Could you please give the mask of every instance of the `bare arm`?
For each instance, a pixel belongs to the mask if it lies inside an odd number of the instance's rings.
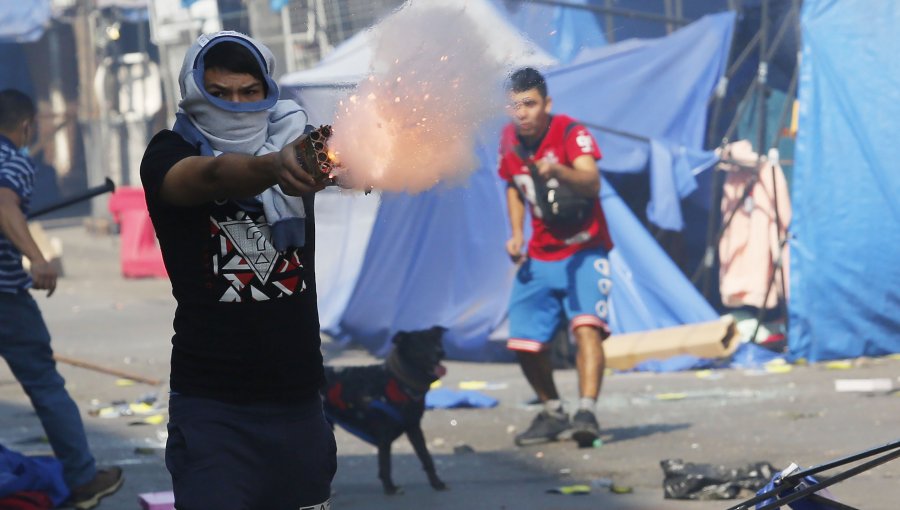
[[[581,195],[587,197],[595,197],[599,194],[600,188],[599,172],[595,159],[590,155],[584,154],[574,159],[572,168],[558,163],[553,163],[544,159],[536,162],[539,174],[547,179],[554,177],[569,185]]]
[[[506,243],[507,252],[514,263],[518,263],[522,258],[522,250],[524,243],[524,233],[525,203],[519,191],[514,185],[510,183],[507,188],[507,204],[512,233],[512,237]]]
[[[284,192],[290,195],[298,195],[317,192],[324,188],[324,185],[317,185],[310,174],[305,171],[296,160],[294,147],[300,138],[278,152],[257,156],[225,153],[218,157],[194,156],[182,159],[171,168],[164,178],[160,192],[161,199],[170,204],[180,206],[191,206],[211,201],[253,196],[278,183]]]
[[[20,198],[13,190],[0,186],[0,230],[3,234],[31,263],[31,269],[34,288],[40,290],[47,289],[49,297],[54,292],[58,275],[53,267],[46,261],[28,229],[27,220],[20,208]]]

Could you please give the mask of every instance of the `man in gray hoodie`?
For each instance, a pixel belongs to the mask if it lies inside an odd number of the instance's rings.
[[[177,302],[172,343],[168,436],[166,462],[172,478],[177,509],[268,509],[329,508],[330,484],[336,469],[336,447],[333,433],[323,414],[319,389],[324,381],[314,270],[314,194],[322,188],[297,161],[296,145],[307,127],[307,115],[294,101],[278,101],[278,87],[272,78],[274,59],[267,47],[240,33],[224,32],[201,36],[188,51],[180,77],[182,99],[174,129],[161,131],[152,139],[142,160],[141,175],[149,210]]]

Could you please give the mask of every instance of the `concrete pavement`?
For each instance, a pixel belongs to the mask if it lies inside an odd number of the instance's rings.
[[[425,414],[424,429],[441,476],[451,489],[445,492],[431,491],[408,442],[402,438],[394,444],[394,478],[406,494],[391,497],[383,496],[376,475],[375,449],[338,429],[339,469],[335,484],[334,509],[428,508],[434,510],[463,508],[494,509],[725,509],[738,501],[703,502],[663,500],[660,460],[679,457],[691,462],[736,465],[765,460],[780,468],[794,461],[802,466],[814,465],[900,438],[900,398],[895,394],[836,393],[833,380],[853,378],[890,378],[899,387],[900,359],[857,359],[844,370],[824,366],[794,367],[783,373],[725,370],[704,374],[614,374],[606,378],[599,414],[605,443],[599,448],[579,449],[571,442],[523,448],[513,446],[512,436],[527,426],[535,410],[526,404],[533,396],[515,365],[449,362],[444,386],[455,389],[460,382],[477,380],[492,383],[486,393],[500,400],[496,409],[433,410]],[[50,227],[47,233],[63,240],[65,274],[54,297],[38,297],[59,354],[150,377],[165,379],[168,374],[169,342],[174,305],[167,280],[124,280],[119,273],[117,237],[91,235],[81,226]],[[70,392],[81,408],[95,454],[101,464],[121,464],[128,476],[123,489],[103,502],[102,509],[138,509],[137,494],[171,488],[163,460],[164,424],[136,424],[143,416],[104,418],[88,415],[89,410],[117,400],[135,402],[152,393],[165,411],[165,388],[138,384],[121,387],[114,376],[60,364]],[[0,445],[29,454],[50,452],[39,424],[23,392],[5,366],[0,366]],[[900,461],[894,461],[835,486],[832,492],[844,503],[867,509],[894,509],[900,499]],[[614,494],[598,486],[585,496],[565,496],[546,493],[553,487],[608,479],[635,490],[630,494]],[[372,362],[367,353],[326,346],[326,360],[338,364]],[[561,393],[575,397],[576,374],[564,369],[556,374]]]

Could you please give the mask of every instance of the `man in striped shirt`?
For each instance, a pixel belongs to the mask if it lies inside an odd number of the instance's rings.
[[[98,470],[89,448],[78,408],[65,389],[65,382],[56,369],[48,331],[36,302],[28,289],[47,290],[49,296],[53,294],[57,283],[57,272],[44,257],[29,232],[26,219],[34,184],[35,168],[23,149],[33,138],[35,131],[35,106],[29,97],[19,91],[9,89],[0,91],[0,353],[30,398],[56,456],[62,464],[65,481],[71,492],[68,503],[82,510],[96,506],[101,498],[116,491],[124,481],[120,468]],[[31,261],[31,275],[25,272],[21,262],[23,254]]]

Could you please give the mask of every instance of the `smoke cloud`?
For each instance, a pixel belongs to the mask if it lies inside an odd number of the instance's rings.
[[[451,6],[422,0],[408,4],[372,28],[373,54],[372,71],[351,94],[340,102],[333,125],[334,133],[329,145],[341,163],[337,176],[342,185],[358,189],[374,188],[389,191],[422,192],[445,180],[461,181],[478,167],[473,143],[480,125],[502,113],[505,96],[502,85],[508,70],[506,64],[490,52],[490,36],[477,26],[466,11],[464,2]]]

